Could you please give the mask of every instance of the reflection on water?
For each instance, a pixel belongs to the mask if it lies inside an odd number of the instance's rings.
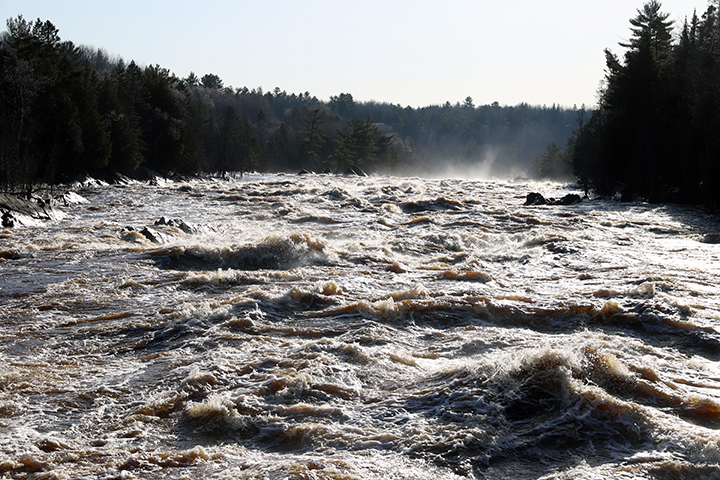
[[[559,185],[400,178],[275,175],[152,186],[140,184],[80,191],[85,200],[64,208],[65,217],[45,225],[0,231],[0,426],[0,474],[8,478],[408,478],[701,478],[716,474],[720,457],[720,334],[718,222],[694,208],[591,201],[569,206],[522,206],[531,190],[556,199],[574,191]]]

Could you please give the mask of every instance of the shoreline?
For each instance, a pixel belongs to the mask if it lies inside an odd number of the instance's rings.
[[[12,228],[19,225],[26,226],[40,225],[44,221],[56,220],[62,217],[62,213],[53,208],[51,202],[38,198],[27,200],[15,195],[4,193],[0,193],[0,214],[2,221],[2,227],[7,228]]]

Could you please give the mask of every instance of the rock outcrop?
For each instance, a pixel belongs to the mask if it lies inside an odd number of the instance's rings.
[[[6,228],[10,228],[21,225],[34,225],[44,221],[54,220],[60,218],[61,214],[53,209],[49,200],[37,199],[28,200],[8,194],[0,193],[0,214],[2,218],[2,226]]]
[[[576,194],[568,194],[560,199],[556,199],[551,197],[546,199],[542,194],[535,192],[529,192],[526,197],[525,206],[536,205],[571,205],[581,203],[583,198]]]
[[[360,168],[354,165],[351,166],[347,167],[347,168],[344,173],[345,176],[362,176],[364,177],[368,175]]]

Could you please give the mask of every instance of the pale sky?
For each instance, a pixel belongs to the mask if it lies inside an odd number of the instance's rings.
[[[200,77],[209,72],[220,76],[226,86],[285,90],[288,94],[308,92],[322,100],[341,93],[351,93],[356,101],[379,101],[415,107],[460,102],[470,95],[477,106],[497,101],[502,105],[515,105],[524,102],[534,105],[593,106],[604,72],[606,47],[619,54],[624,50],[617,44],[629,38],[630,22],[645,0],[445,0],[439,1],[407,0],[276,0],[272,1],[228,0],[63,0],[0,0],[1,30],[5,30],[5,20],[21,14],[28,20],[50,20],[59,30],[60,38],[81,45],[96,46],[142,66],[158,64],[184,79],[192,70]],[[706,11],[708,0],[660,0],[664,10],[680,28],[684,18]]]

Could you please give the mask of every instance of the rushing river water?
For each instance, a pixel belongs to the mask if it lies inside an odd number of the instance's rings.
[[[574,191],[561,185],[382,177],[259,175],[235,179],[108,186],[81,190],[79,201],[62,209],[66,217],[43,225],[3,230],[0,243],[0,478],[157,479],[458,479],[462,478],[643,479],[720,478],[720,223],[695,208],[593,200],[570,206],[523,206],[529,191],[557,198]]]

